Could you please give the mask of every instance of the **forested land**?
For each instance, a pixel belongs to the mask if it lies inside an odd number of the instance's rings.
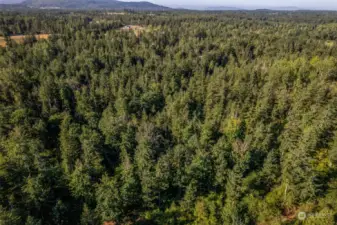
[[[7,46],[0,49],[0,225],[99,225],[105,222],[110,224],[225,225],[257,224],[262,225],[285,224],[302,224],[333,225],[337,220],[337,12],[327,12],[184,12],[136,13],[114,14],[101,11],[36,11],[4,12],[0,13],[0,33],[7,41]],[[119,29],[126,25],[136,25],[144,28],[139,34]],[[296,219],[299,211],[317,213],[303,221]],[[11,35],[28,35],[23,43],[17,43],[10,39]],[[49,40],[36,40],[35,34],[49,34]]]

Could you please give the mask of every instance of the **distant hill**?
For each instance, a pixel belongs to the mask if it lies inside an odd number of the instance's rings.
[[[35,8],[50,8],[73,9],[112,9],[121,10],[125,9],[136,10],[149,10],[156,11],[169,10],[170,8],[158,5],[148,2],[144,1],[138,2],[125,2],[114,0],[27,0],[20,3],[19,4],[26,7]],[[0,4],[14,4],[21,0],[0,0]]]
[[[236,11],[247,10],[266,11],[292,11],[303,10],[301,9],[293,6],[277,7],[271,7],[261,8],[254,6],[220,6],[211,6],[193,5],[191,6],[179,6],[179,8],[182,8],[194,10],[214,11]],[[178,7],[173,7],[176,8]]]
[[[242,10],[242,9],[235,7],[228,7],[224,6],[221,6],[217,7],[207,7],[206,10],[213,11],[231,11]]]
[[[0,4],[17,4],[22,2],[25,0],[0,0]]]
[[[256,11],[295,11],[302,10],[301,8],[290,6],[286,7],[273,7],[261,9],[256,9]]]
[[[286,11],[292,11],[303,10],[300,8],[292,6],[287,6],[289,7],[279,7],[271,8],[275,10]]]

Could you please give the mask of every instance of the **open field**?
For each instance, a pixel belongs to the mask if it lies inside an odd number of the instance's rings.
[[[15,41],[17,43],[23,43],[25,39],[28,35],[14,35],[16,36],[11,36],[11,39]],[[48,34],[38,34],[40,35],[35,35],[35,37],[37,40],[48,39],[50,35]],[[6,46],[6,42],[4,37],[0,37],[0,47],[4,47]]]
[[[126,15],[126,13],[124,12],[108,12],[105,14],[110,15]]]
[[[138,37],[142,32],[146,30],[146,28],[142,26],[136,25],[127,25],[121,28],[122,31],[134,31],[135,35]]]

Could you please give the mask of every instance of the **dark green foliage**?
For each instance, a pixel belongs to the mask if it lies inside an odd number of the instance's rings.
[[[8,39],[7,48],[0,48],[0,224],[52,225],[81,224],[97,225],[106,222],[121,224],[200,224],[205,225],[228,224],[300,224],[295,217],[299,211],[325,214],[325,218],[311,218],[310,224],[335,224],[337,211],[337,118],[337,100],[336,71],[337,61],[336,12],[232,12],[220,13],[188,12],[134,13],[128,12],[124,15],[104,12],[24,11],[24,12],[0,12],[0,32],[5,35],[48,33],[52,34],[48,40],[29,38],[20,45]],[[145,29],[137,33],[119,30],[126,24],[140,24]]]

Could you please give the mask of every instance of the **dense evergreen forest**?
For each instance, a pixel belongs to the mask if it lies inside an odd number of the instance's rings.
[[[0,34],[7,42],[7,46],[0,49],[0,225],[66,225],[137,224],[172,225],[248,225],[301,224],[334,225],[337,220],[337,12],[209,12],[111,13],[100,11],[26,11],[18,12],[2,11],[0,15]],[[128,25],[137,25],[143,28],[138,33],[119,28]],[[10,35],[28,35],[23,44],[10,39]],[[33,34],[50,34],[49,40],[36,40]],[[306,212],[306,220],[298,220],[298,212]]]

